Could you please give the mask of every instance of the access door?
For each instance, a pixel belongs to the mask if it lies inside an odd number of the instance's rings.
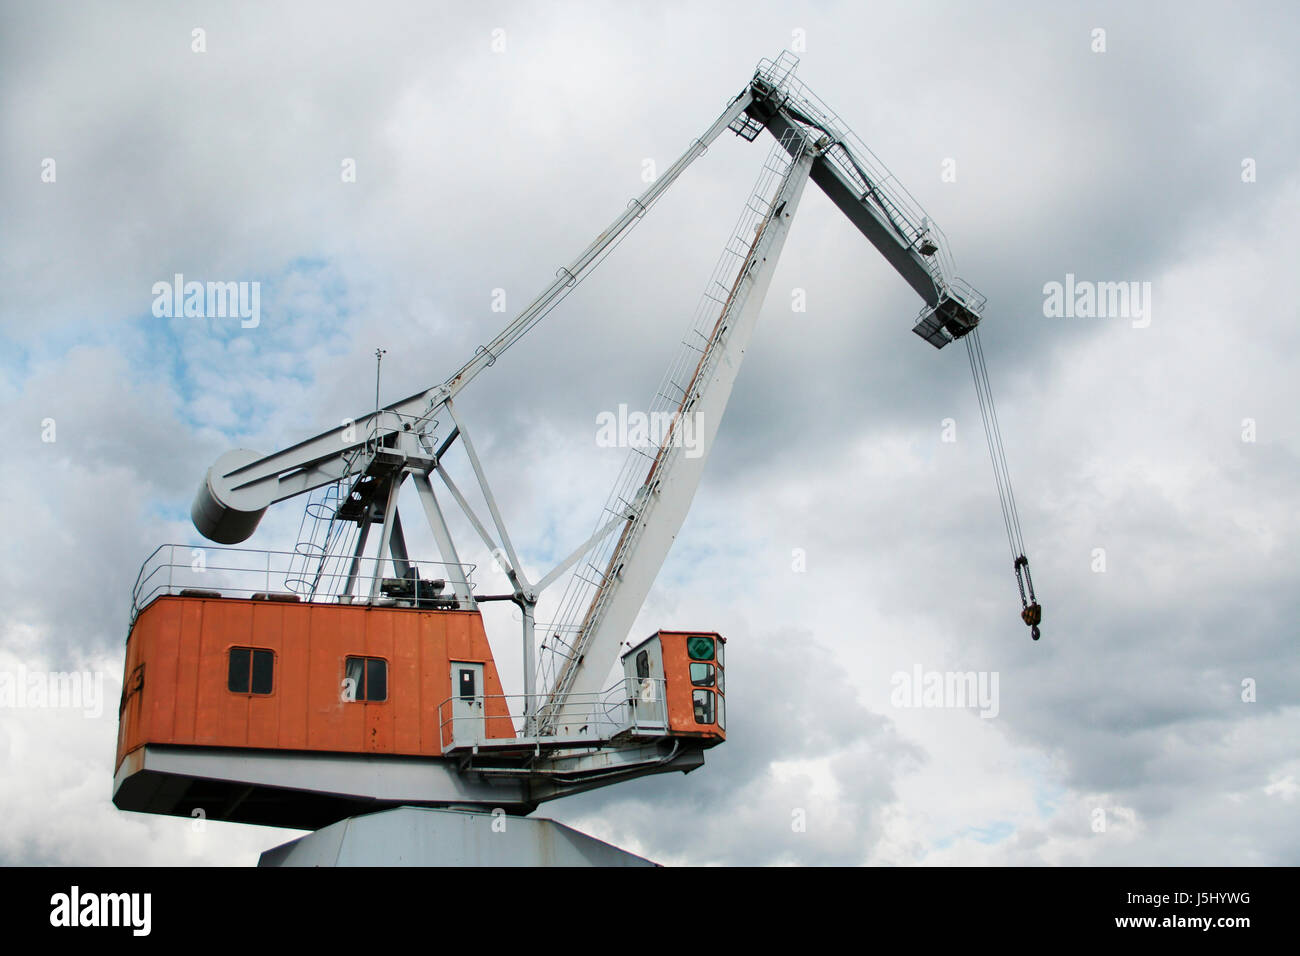
[[[480,662],[453,662],[451,668],[453,739],[458,743],[485,739],[485,717],[483,683],[485,666]]]

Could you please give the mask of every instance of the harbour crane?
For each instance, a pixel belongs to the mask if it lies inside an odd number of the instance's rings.
[[[1034,595],[978,332],[986,299],[956,275],[944,234],[848,126],[795,76],[796,57],[766,59],[710,126],[498,334],[441,383],[363,414],[270,455],[241,448],[223,454],[207,472],[192,506],[193,525],[217,547],[162,546],[145,562],[135,588],[122,701],[114,800],[121,808],[314,829],[369,811],[395,807],[494,808],[525,815],[546,800],[648,774],[693,770],[726,735],[725,639],[713,631],[663,631],[629,644],[629,632],[687,516],[805,186],[813,181],[922,299],[911,331],[937,349],[963,339],[976,384],[1026,622],[1037,641],[1041,609]],[[750,143],[766,130],[775,142],[677,356],[650,406],[667,424],[650,448],[633,448],[590,537],[545,574],[534,575],[520,559],[461,408],[461,393],[535,327],[601,263],[691,165],[727,131]],[[481,604],[509,600],[520,609],[523,694],[505,695],[481,621]],[[241,550],[271,504],[307,495],[300,546],[288,553]],[[510,593],[480,594],[445,515],[453,504],[510,581]],[[419,562],[408,554],[397,502],[406,485],[414,487],[440,558]],[[458,452],[466,459],[487,514],[475,507],[445,465]],[[535,618],[539,598],[565,580],[557,618],[541,627]],[[694,454],[684,454],[683,433],[693,428]]]

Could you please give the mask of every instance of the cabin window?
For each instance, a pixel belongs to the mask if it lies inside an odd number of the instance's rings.
[[[636,656],[635,661],[636,675],[638,679],[643,680],[647,679],[650,675],[650,671],[648,655],[648,651],[642,650]]]
[[[351,700],[359,702],[378,702],[387,700],[387,662],[382,658],[348,657],[345,662],[345,677],[349,688],[352,692]]]
[[[714,641],[711,637],[701,636],[692,636],[687,639],[686,644],[689,657],[693,660],[702,661],[712,660],[714,656]]]
[[[714,669],[713,665],[706,663],[700,663],[692,662],[690,665],[690,678],[693,686],[710,687],[714,685]]]
[[[703,724],[711,724],[715,723],[714,714],[714,704],[715,696],[712,691],[704,690],[694,690],[693,695],[693,703],[695,722]]]
[[[272,694],[274,654],[271,650],[245,647],[234,647],[229,650],[228,689],[231,693],[261,695]]]

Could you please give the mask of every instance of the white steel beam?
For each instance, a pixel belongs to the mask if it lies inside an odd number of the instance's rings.
[[[572,261],[557,271],[556,277],[513,321],[441,385],[412,395],[377,411],[367,412],[344,424],[270,455],[247,452],[237,458],[222,457],[201,485],[191,512],[198,531],[225,544],[236,544],[250,537],[267,506],[340,479],[347,471],[347,462],[367,445],[368,437],[400,430],[407,423],[413,436],[436,415],[438,409],[531,329],[586,276],[710,144],[751,105],[753,99],[748,86],[727,107],[707,131],[699,138]]]
[[[815,157],[813,147],[806,143],[792,160],[748,258],[714,331],[717,359],[691,387],[693,393],[683,397],[682,412],[698,415],[701,454],[697,458],[679,454],[665,462],[672,439],[667,439],[647,478],[648,490],[638,517],[625,529],[576,638],[572,654],[564,660],[541,717],[543,733],[561,726],[565,719],[563,708],[567,698],[598,693],[683,523],[699,482]]]
[[[452,539],[436,497],[431,480],[427,474],[414,475],[414,482],[418,491],[432,532],[443,561],[447,565],[448,579],[462,608],[474,608],[475,603]]]
[[[459,432],[461,441],[476,477],[481,491],[511,566],[516,587],[527,589],[528,583],[500,513],[468,431],[457,415],[449,397],[445,402],[445,406],[452,418]]]

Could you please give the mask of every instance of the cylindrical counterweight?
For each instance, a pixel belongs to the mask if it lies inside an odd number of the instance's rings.
[[[223,454],[209,470],[196,495],[191,510],[191,516],[196,529],[208,539],[221,544],[237,544],[250,537],[271,502],[271,495],[269,491],[241,486],[245,479],[232,473],[265,456],[247,449],[236,449]]]

